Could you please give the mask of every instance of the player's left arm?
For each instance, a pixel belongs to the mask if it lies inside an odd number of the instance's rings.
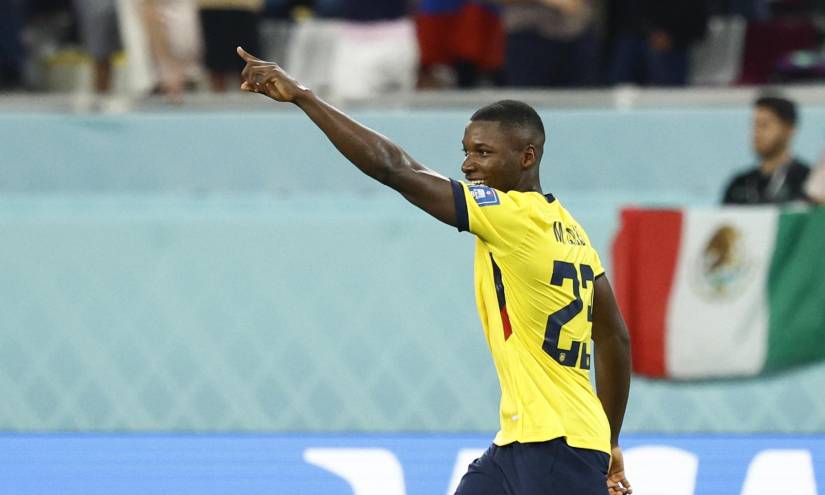
[[[246,63],[242,76],[242,90],[264,94],[277,101],[294,103],[312,120],[343,155],[366,175],[398,191],[409,201],[443,222],[456,226],[456,208],[452,185],[448,179],[418,163],[403,149],[384,136],[362,125],[320,98],[307,88],[300,84],[275,63],[258,59],[238,47],[238,54]]]
[[[595,360],[597,393],[610,423],[612,456],[608,479],[609,491],[611,495],[626,494],[633,493],[625,474],[622,456],[618,441],[629,393],[630,377],[630,342],[628,332],[610,284],[606,275],[597,276],[594,286],[592,337],[595,343]]]

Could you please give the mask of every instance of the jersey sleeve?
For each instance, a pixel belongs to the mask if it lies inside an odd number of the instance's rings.
[[[600,257],[598,253],[595,249],[592,249],[592,257],[591,266],[593,270],[594,276],[597,278],[605,274],[605,270],[602,264]]]
[[[526,207],[515,197],[484,185],[470,185],[451,179],[455,204],[458,231],[470,231],[491,248],[501,252],[508,252],[517,247],[523,238],[529,222]]]

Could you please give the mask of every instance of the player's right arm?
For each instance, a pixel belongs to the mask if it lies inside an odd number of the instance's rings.
[[[277,101],[293,103],[301,109],[324,133],[336,148],[351,162],[365,174],[399,192],[409,201],[443,222],[456,226],[456,211],[452,186],[448,179],[420,164],[401,148],[384,136],[360,124],[318,97],[311,91],[300,84],[275,63],[261,60],[238,48],[238,55],[247,63],[242,73],[242,90],[264,94]]]

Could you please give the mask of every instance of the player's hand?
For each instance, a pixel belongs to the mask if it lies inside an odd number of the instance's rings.
[[[625,474],[623,456],[620,447],[617,446],[612,448],[612,453],[607,480],[608,490],[610,495],[629,495],[633,493],[632,487],[627,479]]]
[[[241,90],[263,94],[277,101],[286,102],[294,102],[297,97],[308,92],[307,88],[301,85],[277,64],[259,59],[248,53],[240,45],[236,50],[238,54],[245,62],[245,66],[241,73],[242,79]]]

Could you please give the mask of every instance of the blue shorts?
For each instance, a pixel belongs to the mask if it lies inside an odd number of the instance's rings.
[[[503,446],[492,445],[482,456],[469,465],[468,472],[463,476],[455,495],[608,495],[606,479],[609,462],[609,455],[599,451],[569,447],[563,437],[545,442],[529,443],[514,443]]]

